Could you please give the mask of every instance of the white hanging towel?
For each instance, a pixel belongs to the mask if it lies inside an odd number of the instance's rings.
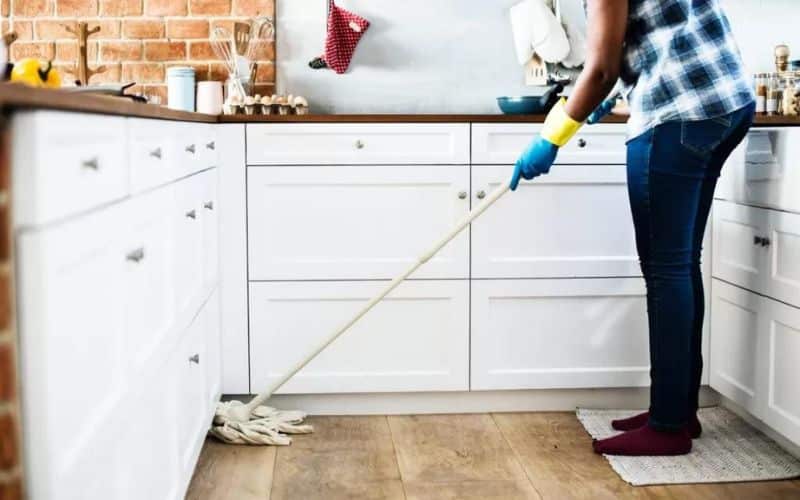
[[[518,61],[522,65],[527,64],[535,51],[545,62],[558,63],[567,57],[570,51],[570,46],[564,29],[552,11],[544,4],[543,0],[524,0],[510,8],[511,25]]]
[[[587,27],[586,12],[584,8],[582,0],[556,0],[557,17],[561,22],[565,29],[570,47],[570,53],[560,63],[567,68],[576,68],[584,64],[586,58],[587,48],[587,44],[586,31]]]

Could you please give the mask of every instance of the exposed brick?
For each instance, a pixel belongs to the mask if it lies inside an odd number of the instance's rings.
[[[17,380],[13,346],[10,342],[5,342],[0,344],[0,401],[7,402],[11,401],[15,397],[16,391],[16,380]]]
[[[11,58],[15,61],[28,57],[33,57],[45,59],[53,59],[55,50],[54,42],[36,42],[16,42],[11,45]]]
[[[125,38],[140,39],[154,39],[163,38],[165,30],[164,21],[161,19],[132,19],[130,20],[123,20],[122,25],[122,35]]]
[[[169,19],[166,25],[166,34],[167,38],[189,39],[208,38],[209,34],[209,22],[204,19]]]
[[[11,327],[12,321],[12,316],[13,312],[11,282],[8,273],[0,273],[0,330],[5,330]],[[4,235],[9,234],[8,209],[4,207],[3,211],[5,215],[1,218],[4,222],[0,225],[0,229],[4,230]]]
[[[13,477],[5,480],[0,480],[0,500],[23,500],[22,483],[21,478],[17,477]]]
[[[167,86],[163,84],[157,85],[145,85],[141,86],[140,93],[150,98],[157,96],[162,104],[167,104]]]
[[[14,11],[15,16],[26,17],[32,17],[52,15],[54,11],[55,0],[13,0],[14,4]]]
[[[55,61],[66,63],[76,63],[78,56],[78,45],[77,41],[65,40],[60,40],[56,42],[55,57]],[[87,53],[88,61],[92,63],[97,60],[98,50],[98,42],[89,40],[87,43]]]
[[[17,35],[17,40],[22,41],[31,40],[34,38],[33,23],[32,21],[27,21],[15,20],[14,25],[14,31]],[[0,32],[5,33],[10,29],[8,20],[4,19],[0,23]]]
[[[224,81],[228,79],[229,75],[226,65],[223,63],[209,63],[208,80],[219,81]]]
[[[101,61],[108,62],[136,61],[141,59],[142,55],[142,41],[101,41],[100,46],[99,57]]]
[[[259,61],[270,61],[274,60],[275,54],[275,47],[274,42],[268,41],[258,41],[254,42],[255,46],[253,54],[254,54],[254,60]]]
[[[41,40],[73,39],[76,37],[66,29],[69,27],[75,29],[76,21],[68,19],[62,20],[42,19],[35,22],[36,37]]]
[[[170,15],[177,16],[182,16],[187,14],[187,0],[147,0],[144,11],[145,15],[160,16]]]
[[[105,69],[101,73],[97,73],[91,76],[89,80],[91,84],[97,84],[113,82],[121,82],[121,63],[106,63],[102,65]]]
[[[192,15],[228,15],[231,11],[231,0],[189,0],[189,10]]]
[[[98,11],[98,0],[57,0],[56,7],[56,14],[59,16],[90,16],[97,15]]]
[[[241,17],[237,18],[223,18],[213,19],[211,22],[211,27],[212,31],[218,27],[222,28],[232,34],[234,27],[234,23],[238,21],[247,22],[247,18]]]
[[[269,63],[260,63],[257,68],[256,75],[256,83],[273,83],[275,80],[275,68],[273,64]]]
[[[249,16],[274,16],[274,0],[233,0],[233,7],[232,12],[234,15]]]
[[[195,60],[217,60],[218,58],[213,49],[209,41],[191,41],[189,44],[189,58]]]
[[[0,440],[0,470],[6,470],[15,467],[19,462],[19,453],[17,429],[15,419],[11,413],[0,414],[0,436],[3,436]]]
[[[141,84],[148,83],[162,83],[165,79],[165,72],[163,64],[155,63],[123,63],[122,68],[122,75],[121,77],[123,81],[134,81]]]
[[[263,95],[261,96],[267,95],[271,95],[275,94],[275,84],[255,84],[253,93]]]
[[[0,3],[0,16],[8,16],[9,14],[10,0],[1,0]]]
[[[99,0],[99,14],[105,17],[128,16],[136,16],[142,14],[143,0]]]
[[[173,61],[185,59],[186,55],[186,46],[185,42],[161,41],[146,41],[144,44],[144,59],[148,61]]]

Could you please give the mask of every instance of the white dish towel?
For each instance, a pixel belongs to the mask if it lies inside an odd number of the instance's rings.
[[[511,25],[518,62],[522,65],[528,64],[534,52],[540,56],[546,63],[558,63],[564,60],[570,53],[570,45],[565,31],[555,14],[544,4],[543,0],[524,0],[510,8]]]

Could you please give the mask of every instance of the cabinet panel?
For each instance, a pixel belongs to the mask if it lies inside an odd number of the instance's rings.
[[[172,205],[168,207],[165,218],[172,221],[175,233],[175,241],[173,253],[173,267],[171,271],[175,277],[176,286],[175,291],[176,306],[178,311],[186,311],[194,309],[199,302],[204,282],[204,253],[203,220],[207,211],[203,208],[204,188],[202,176],[193,176],[175,185],[173,201]]]
[[[643,386],[649,384],[649,360],[645,288],[642,279],[623,279],[563,280],[481,280],[472,282],[471,386],[473,390],[608,387]]]
[[[766,414],[763,420],[795,443],[800,444],[800,391],[797,384],[800,379],[800,321],[800,309],[792,307],[767,299],[763,299],[766,319],[766,328],[765,335],[768,339],[769,372],[764,375],[767,379],[766,396]]]
[[[555,167],[551,174],[537,178],[536,182],[522,183],[515,192],[500,200],[472,225],[472,277],[479,278],[590,277],[637,276],[641,274],[636,249],[626,185],[625,166],[586,166],[564,165]],[[473,168],[472,194],[489,193],[511,177],[513,167],[477,166]]]
[[[200,198],[200,206],[198,214],[202,221],[203,241],[202,245],[204,282],[207,286],[215,284],[219,276],[219,221],[218,217],[219,209],[217,192],[218,182],[218,169],[213,169],[201,174],[202,192]]]
[[[796,306],[800,308],[800,215],[782,212],[769,211],[770,249],[769,260],[770,266],[768,277],[767,295]]]
[[[764,382],[760,380],[766,368],[764,361],[765,338],[760,332],[762,320],[761,299],[754,294],[715,279],[712,283],[711,326],[711,364],[710,383],[712,388],[739,404],[758,417],[763,417],[763,394],[760,389]]]
[[[247,163],[251,165],[288,165],[295,164],[318,165],[356,164],[469,164],[469,124],[338,124],[250,124],[246,125],[247,141]]]
[[[406,282],[315,359],[280,391],[284,393],[323,393],[468,390],[469,284],[466,280]],[[264,387],[300,359],[313,347],[353,314],[387,283],[383,282],[306,282],[302,283],[250,283],[250,316],[251,374],[253,391]]]
[[[180,453],[180,467],[183,477],[191,477],[198,448],[198,436],[202,436],[209,415],[208,396],[206,334],[205,326],[202,313],[195,320],[184,334],[183,339],[170,363],[177,368],[178,391],[177,396],[178,404],[176,414],[178,446]]]
[[[768,236],[767,215],[765,211],[731,203],[719,201],[715,203],[713,213],[713,256],[712,273],[716,277],[750,290],[763,291],[766,285],[767,279],[765,270],[769,251],[760,242],[759,238]]]
[[[214,407],[219,398],[221,393],[222,371],[222,335],[220,313],[220,299],[218,291],[216,289],[209,299],[201,313],[206,335],[207,361],[205,364],[207,375],[207,384],[208,394],[207,399],[210,403],[211,407],[209,413],[213,412]]]
[[[174,180],[185,174],[185,170],[180,166],[181,157],[174,148],[172,141],[176,140],[173,134],[177,126],[174,122],[132,118],[129,121],[129,144],[128,149],[132,192],[136,193]]]
[[[542,129],[542,124],[486,124],[474,123],[472,127],[472,164],[514,164],[519,156]],[[560,149],[556,163],[561,164],[626,164],[626,128],[624,124],[603,124],[581,129],[574,139]]]
[[[338,166],[334,167],[252,167],[248,169],[249,275],[251,280],[360,279],[392,278],[411,264],[435,241],[469,211],[469,168],[462,166]],[[414,278],[467,278],[469,274],[469,237],[466,229],[417,272]]]

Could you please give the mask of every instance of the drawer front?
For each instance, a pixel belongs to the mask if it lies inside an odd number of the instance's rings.
[[[406,282],[322,353],[281,389],[279,393],[323,393],[468,390],[469,284],[466,280]],[[265,387],[305,355],[352,315],[384,286],[387,282],[304,282],[300,283],[250,283],[250,325],[251,379],[253,389]]]
[[[173,222],[175,242],[173,248],[173,272],[175,276],[175,298],[178,312],[195,310],[200,301],[205,281],[204,268],[204,230],[203,225],[207,210],[203,208],[204,192],[203,176],[195,175],[175,184],[173,203],[169,209],[169,217]]]
[[[478,390],[542,389],[547,388],[591,388],[645,386],[650,383],[645,286],[642,279],[553,280],[480,280],[472,282],[471,331],[471,389]]]
[[[768,262],[770,267],[767,273],[768,283],[766,290],[766,295],[800,308],[800,214],[774,211],[769,211],[769,249]]]
[[[764,335],[768,344],[766,355],[770,369],[763,375],[766,380],[765,397],[765,422],[796,444],[800,445],[800,392],[796,383],[800,378],[800,317],[800,308],[793,307],[762,297],[766,325]]]
[[[179,158],[175,158],[175,152],[172,146],[174,123],[160,120],[152,120],[133,118],[129,120],[129,161],[131,172],[131,189],[135,193],[168,183],[184,175]]]
[[[187,176],[208,167],[206,159],[205,146],[205,141],[209,140],[205,128],[206,124],[178,122],[172,124],[173,135],[171,143],[172,155],[177,163],[182,176]]]
[[[541,130],[542,124],[481,124],[477,123],[472,125],[472,164],[514,164],[525,149]],[[560,149],[556,163],[567,164],[626,164],[626,126],[621,124],[602,124],[583,127],[569,143]]]
[[[19,113],[14,119],[12,149],[14,169],[14,190],[25,195],[14,197],[16,219],[23,225],[41,224],[82,212],[125,197],[129,192],[129,171],[127,149],[126,118],[46,111]]]
[[[320,166],[314,167],[248,167],[249,275],[251,280],[358,279],[392,278],[404,270],[469,211],[469,168],[465,166]],[[466,229],[417,272],[413,278],[467,278],[469,274],[469,235]]]
[[[284,165],[297,164],[318,165],[343,164],[469,164],[469,124],[248,124],[246,129],[247,139],[247,163],[253,165]]]
[[[178,399],[177,420],[181,470],[183,477],[190,477],[195,465],[194,461],[198,450],[198,438],[202,439],[210,411],[208,403],[206,346],[205,327],[203,316],[199,315],[187,330],[179,347],[172,362],[178,369]]]
[[[727,202],[716,201],[713,211],[713,257],[712,270],[713,276],[747,289],[765,293],[769,279],[767,274],[769,250],[762,245],[763,238],[769,236],[767,211]]]
[[[553,169],[551,174],[520,185],[517,191],[501,200],[472,224],[472,278],[600,277],[641,276],[628,200],[625,166],[597,166],[563,165]],[[509,179],[513,169],[505,166],[474,166],[472,170],[472,188],[474,197],[490,192]]]
[[[211,286],[218,281],[220,264],[219,263],[219,209],[217,193],[218,179],[218,171],[216,168],[200,174],[201,192],[199,215],[202,223],[203,239],[202,248],[204,285]]]

